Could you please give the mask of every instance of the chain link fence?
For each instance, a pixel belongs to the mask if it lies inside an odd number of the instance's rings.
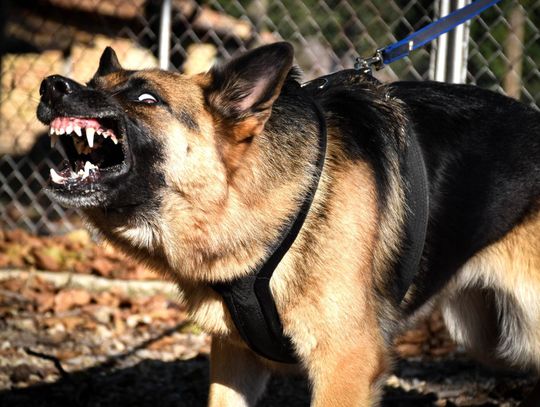
[[[49,168],[56,166],[62,159],[59,153],[50,149],[45,127],[38,123],[35,117],[40,79],[57,72],[83,82],[91,78],[104,46],[113,45],[124,66],[131,68],[157,67],[161,0],[4,0],[0,6],[0,16],[3,35],[1,44],[0,138],[0,228],[23,228],[38,234],[61,233],[78,226],[79,218],[73,210],[63,208],[49,200],[43,189],[47,182]],[[280,40],[290,41],[295,46],[297,63],[303,69],[305,80],[340,69],[353,67],[355,56],[370,56],[378,48],[405,36],[430,22],[436,11],[435,2],[422,0],[403,1],[393,0],[344,1],[334,0],[209,0],[197,2],[189,0],[172,0],[170,68],[191,74],[205,70],[214,63],[259,45]],[[508,94],[536,106],[540,100],[540,73],[536,65],[540,58],[540,1],[521,1],[503,0],[499,5],[487,11],[470,25],[467,81]],[[380,80],[426,80],[433,77],[434,45],[416,51],[408,58],[394,63],[376,74]]]
[[[470,27],[469,50],[469,55],[467,67],[467,82],[512,96],[532,106],[540,107],[540,72],[538,68],[540,61],[540,1],[516,0],[503,0],[502,2],[481,14]]]

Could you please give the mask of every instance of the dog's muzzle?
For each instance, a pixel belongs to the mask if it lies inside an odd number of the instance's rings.
[[[38,117],[43,123],[48,124],[51,147],[59,146],[67,158],[58,170],[50,169],[51,189],[61,193],[89,195],[98,188],[99,184],[126,173],[129,168],[129,150],[125,133],[123,116],[115,101],[108,95],[98,90],[84,86],[72,80],[59,75],[52,75],[43,80],[40,87],[41,100],[37,110]]]

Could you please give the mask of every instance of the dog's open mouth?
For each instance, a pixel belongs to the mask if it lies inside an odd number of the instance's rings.
[[[110,175],[117,175],[127,170],[127,161],[128,155],[127,140],[123,137],[119,122],[113,119],[104,119],[65,117],[56,117],[50,124],[50,134],[52,148],[60,142],[65,152],[67,158],[58,172],[54,169],[50,169],[50,176],[53,186],[70,189],[80,186],[92,185],[98,182],[103,178]]]

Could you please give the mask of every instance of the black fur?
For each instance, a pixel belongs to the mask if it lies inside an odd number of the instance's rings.
[[[420,271],[416,278],[413,300],[408,304],[408,311],[414,311],[441,289],[466,261],[483,248],[501,238],[537,206],[540,199],[540,112],[510,98],[472,86],[447,84],[434,82],[397,82],[386,86],[347,72],[342,74],[347,80],[335,80],[313,93],[326,112],[329,124],[339,128],[352,158],[367,159],[374,169],[377,183],[379,208],[385,207],[392,162],[398,162],[402,167],[403,151],[414,131],[422,148],[428,173],[430,209],[427,238]],[[398,129],[402,126],[408,127],[408,132],[402,135]],[[391,289],[392,284],[388,284],[385,289]],[[395,100],[403,102],[396,106]]]
[[[66,206],[91,207],[100,205],[110,213],[121,210],[124,215],[132,212],[143,213],[157,206],[158,195],[156,191],[164,184],[163,174],[152,169],[163,160],[163,146],[148,136],[152,131],[125,113],[122,107],[113,96],[92,86],[84,86],[67,78],[56,75],[44,79],[42,87],[42,96],[37,112],[38,119],[48,125],[53,118],[65,116],[72,117],[92,117],[117,122],[119,134],[127,138],[126,160],[130,170],[120,176],[104,174],[100,183],[94,186],[91,197],[86,196],[86,192],[76,188],[69,190],[63,188],[59,190],[51,184],[47,192],[55,199]],[[59,88],[59,93],[52,90],[55,85]],[[135,162],[131,157],[136,157]]]
[[[435,292],[440,289],[465,261],[481,249],[498,240],[531,211],[540,198],[540,112],[502,95],[472,86],[447,84],[432,82],[398,82],[390,86],[392,94],[404,101],[424,152],[430,185],[430,217],[423,268],[416,281],[418,290],[416,300],[410,305],[411,309],[417,308]]]
[[[95,76],[103,76],[121,70],[122,68],[115,52],[111,47],[106,47],[100,59],[98,69]]]

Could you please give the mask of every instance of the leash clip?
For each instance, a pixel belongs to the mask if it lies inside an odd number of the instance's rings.
[[[367,74],[371,75],[374,67],[377,71],[384,67],[384,63],[382,53],[382,48],[376,50],[375,54],[371,57],[366,58],[358,57],[355,58],[354,69],[358,71],[363,74]]]

